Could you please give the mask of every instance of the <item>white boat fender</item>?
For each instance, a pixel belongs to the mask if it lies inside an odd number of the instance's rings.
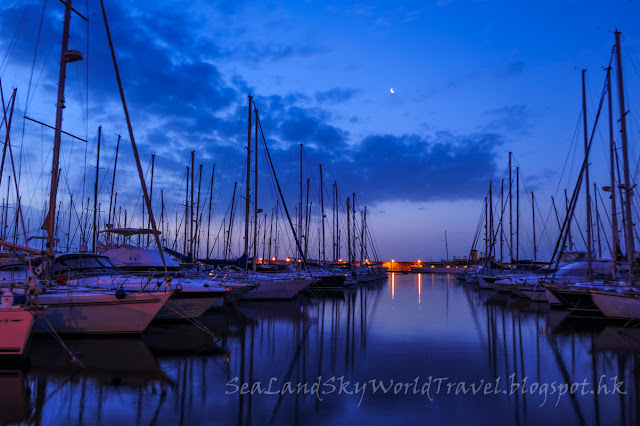
[[[13,300],[14,302],[13,293],[7,290],[2,294],[0,305],[0,307],[7,308],[13,306]]]
[[[121,300],[125,298],[127,294],[124,288],[120,287],[117,291],[116,289],[115,295],[117,299]]]

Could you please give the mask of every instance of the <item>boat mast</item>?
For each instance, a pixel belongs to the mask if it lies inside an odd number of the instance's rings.
[[[602,248],[600,230],[600,219],[598,201],[598,192],[596,183],[594,182],[593,187],[594,185],[594,191],[593,191],[595,203],[595,211],[596,217],[595,221],[596,229],[596,237],[598,253],[598,259],[602,259]]]
[[[193,205],[194,207],[194,189],[195,159],[195,151],[191,151],[191,162],[190,185],[189,214],[189,251],[188,255],[191,263],[195,257],[194,248],[194,236],[193,232],[194,216]]]
[[[348,249],[348,261],[351,265],[352,259],[351,235],[351,229],[350,210],[351,212],[350,200],[348,196],[346,200],[347,218],[347,227]]]
[[[491,259],[493,254],[494,240],[493,235],[494,237],[493,220],[493,213],[492,190],[492,181],[490,181],[489,194],[489,233],[490,237],[489,246],[489,259]],[[447,256],[447,262],[448,260],[448,254]]]
[[[248,266],[249,236],[249,225],[250,203],[250,180],[251,158],[251,147],[252,107],[252,96],[248,94],[248,127],[247,150],[246,178],[245,199],[245,222],[244,249],[243,254],[246,259],[244,268],[246,272]]]
[[[303,145],[304,144],[300,143],[300,159],[299,192],[299,198],[298,221],[298,235],[300,239],[299,254],[299,260],[304,256],[303,255],[302,248],[302,239],[304,238],[302,232],[302,220],[303,216],[302,213],[303,191],[303,185],[302,181],[303,177],[303,166],[302,162],[303,156]],[[298,271],[301,271],[301,261],[298,262]]]
[[[49,208],[47,228],[47,240],[46,247],[47,251],[46,262],[48,279],[53,273],[54,229],[56,211],[59,164],[59,157],[61,141],[61,130],[64,105],[65,99],[64,95],[65,89],[66,74],[67,52],[69,37],[69,32],[71,8],[72,0],[67,0],[65,4],[65,8],[60,60],[57,101],[56,106],[56,116],[51,175],[51,189],[49,201]]]
[[[231,209],[227,234],[227,240],[225,248],[225,252],[224,259],[226,260],[228,255],[230,255],[231,247],[231,236],[234,213],[235,199],[236,196],[237,182],[235,182],[234,185],[233,195],[232,196]]]
[[[587,239],[586,243],[587,249],[587,275],[590,281],[591,280],[592,274],[592,250],[591,227],[591,205],[590,194],[589,171],[589,147],[587,123],[586,95],[585,84],[585,76],[586,70],[582,69],[582,96],[583,118],[583,128],[585,152],[585,180],[586,202],[586,212],[587,220],[586,235]]]
[[[279,252],[278,254],[279,242],[278,224],[279,216],[279,198],[276,203],[275,220],[275,234],[274,243],[275,241],[274,250],[274,257],[278,258]]]
[[[609,134],[610,156],[610,179],[611,203],[612,243],[612,276],[615,280],[617,274],[616,262],[619,249],[616,201],[615,170],[615,145],[613,133],[613,117],[611,85],[611,67],[607,67],[607,82],[608,104]]]
[[[322,235],[322,259],[323,265],[326,264],[325,247],[325,225],[324,221],[325,217],[324,206],[324,190],[323,181],[322,166],[320,163],[319,167],[320,173],[320,189],[321,211]]]
[[[339,217],[339,205],[338,192],[337,181],[334,181],[335,194],[336,206],[336,260],[337,262],[340,258],[340,238]]]
[[[307,178],[306,183],[306,195],[305,216],[305,220],[304,224],[305,228],[304,249],[305,258],[308,258],[309,233],[309,229],[310,207],[309,198],[310,180],[311,179]]]
[[[187,227],[188,229],[187,223],[189,219],[189,209],[188,211],[189,205],[189,166],[187,166],[186,183],[185,204],[184,225],[184,235],[183,252],[185,256],[188,255],[187,248],[188,235],[187,234]]]
[[[560,223],[558,214],[556,204],[555,206],[555,201],[553,196],[551,196],[552,206],[553,207],[556,219],[559,229],[560,232],[561,230],[561,225]]]
[[[446,258],[447,263],[449,260],[448,249],[448,245],[447,232],[445,229],[445,242]]]
[[[164,214],[165,206],[163,193],[163,189],[161,189],[161,195],[160,193],[161,199],[161,206],[160,225],[161,233],[163,236],[163,240],[167,239],[164,237],[165,233],[164,222]]]
[[[270,219],[270,231],[269,235],[268,254],[268,262],[271,262],[272,247],[273,235],[273,224],[274,214],[274,210],[272,207],[272,213]]]
[[[508,192],[509,206],[509,230],[510,234],[509,241],[509,259],[510,265],[513,261],[513,242],[512,209],[512,173],[511,160],[512,152],[509,152],[509,188]]]
[[[504,233],[503,224],[504,201],[504,179],[502,179],[501,182],[501,189],[500,202],[501,210],[499,226],[500,244],[500,261],[502,264],[503,260],[503,231]]]
[[[155,154],[152,154],[151,159],[151,174],[150,187],[149,196],[150,204],[152,204],[153,196],[154,171],[155,169]],[[147,238],[147,247],[150,243],[150,236],[148,233]],[[149,220],[147,226],[151,227],[150,226],[151,220],[151,215],[149,215]]]
[[[531,192],[532,210],[532,215],[533,221],[532,219],[533,231],[533,258],[534,262],[537,261],[537,253],[536,236],[535,215],[535,209],[534,194],[535,193]]]
[[[109,226],[112,226],[112,221],[111,223],[112,216],[113,201],[114,193],[114,189],[116,173],[117,164],[121,135],[118,135],[116,150],[114,164],[114,168],[112,181],[110,195],[110,202],[109,207],[108,222]],[[110,233],[107,233],[107,237],[110,238]],[[113,215],[115,218],[115,212],[114,210]]]
[[[516,167],[516,243],[515,247],[516,251],[516,260],[520,261],[519,260],[519,167]]]
[[[263,231],[262,258],[262,262],[263,264],[265,259],[266,243],[266,229],[267,215],[265,212],[263,223]]]
[[[254,103],[255,120],[255,124],[254,143],[255,147],[254,152],[254,227],[253,250],[253,263],[252,261],[254,275],[256,273],[257,267],[257,262],[256,264],[257,257],[258,235],[258,221],[257,216],[259,212],[257,196],[258,192],[258,111]]]
[[[488,200],[486,196],[484,199],[484,204],[485,222],[484,226],[485,230],[485,239],[484,237],[485,243],[485,265],[488,260],[488,249],[489,245],[488,230]]]
[[[97,227],[97,202],[98,190],[99,168],[100,151],[101,139],[101,132],[102,126],[99,126],[98,131],[97,157],[96,162],[96,173],[94,187],[94,197],[93,220],[93,228],[92,249],[92,253],[96,253]]]
[[[210,189],[209,198],[208,213],[207,236],[206,251],[207,249],[206,259],[209,259],[210,247],[210,233],[211,217],[212,203],[213,189],[215,170],[215,164],[213,164],[212,171]]]
[[[364,265],[364,241],[365,233],[364,235],[365,222],[365,218],[366,206],[363,212],[361,212],[361,229],[360,250],[360,266]]]
[[[631,194],[632,190],[630,181],[627,140],[626,121],[626,116],[627,112],[625,108],[623,80],[621,57],[620,32],[615,31],[616,49],[616,58],[619,99],[620,126],[621,140],[623,155],[623,161],[625,198],[624,202],[627,213],[626,223],[627,235],[626,239],[627,253],[627,257],[629,265],[629,283],[633,280],[634,275],[633,266],[634,247],[633,230],[631,203]]]
[[[335,180],[332,186],[332,258],[333,262],[337,261],[336,237],[337,226],[336,228],[336,201]]]
[[[159,236],[154,218],[150,199],[147,192],[146,184],[139,157],[137,146],[134,138],[132,126],[127,107],[122,84],[110,33],[103,1],[101,0],[101,7],[103,14],[107,36],[109,43],[113,63],[123,108],[126,119],[133,152],[145,202],[150,216],[152,228],[157,246],[165,273],[167,273],[167,269],[161,242]],[[70,0],[67,1],[67,8],[70,4]]]
[[[571,230],[571,219],[570,217],[567,223],[567,234],[569,242],[569,250],[573,250],[575,248],[573,242]],[[565,201],[565,206],[567,214],[568,216],[570,212],[569,202],[566,189],[564,189]]]
[[[195,214],[196,219],[194,227],[195,227],[194,259],[197,259],[200,245],[200,232],[199,225],[201,221],[200,210],[200,206],[201,184],[202,178],[203,164],[199,164],[198,183],[198,190],[196,196],[196,216]]]

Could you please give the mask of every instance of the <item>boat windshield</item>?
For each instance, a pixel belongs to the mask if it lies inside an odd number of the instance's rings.
[[[93,257],[70,257],[58,263],[59,268],[55,268],[60,270],[67,269],[74,271],[93,272],[107,272],[112,273],[118,270],[108,259],[103,257]]]

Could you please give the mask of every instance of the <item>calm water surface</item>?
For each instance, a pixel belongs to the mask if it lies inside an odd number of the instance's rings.
[[[640,422],[637,355],[640,350],[640,332],[619,330],[621,325],[566,319],[563,311],[550,311],[545,304],[533,304],[458,283],[453,276],[425,274],[391,274],[388,280],[321,297],[301,297],[295,302],[259,302],[238,304],[238,308],[208,314],[199,321],[224,340],[216,345],[208,335],[192,324],[153,324],[140,339],[64,339],[86,368],[77,367],[62,348],[46,335],[32,339],[29,368],[23,371],[3,369],[0,375],[0,423],[61,424],[156,424],[161,425],[248,424],[387,424],[401,420],[417,424],[536,425],[540,424],[589,425],[634,425]]]

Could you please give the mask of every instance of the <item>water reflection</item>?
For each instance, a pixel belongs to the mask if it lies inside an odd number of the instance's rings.
[[[73,363],[66,351],[48,337],[34,339],[29,352],[30,367],[25,371],[7,371],[0,374],[0,423],[11,422],[81,424],[289,424],[380,423],[379,419],[432,424],[505,424],[634,425],[640,420],[638,354],[640,350],[640,331],[616,323],[570,319],[563,311],[550,310],[548,306],[458,283],[453,276],[428,274],[391,274],[388,280],[330,294],[301,297],[296,302],[247,302],[201,317],[198,324],[155,323],[140,339],[86,339],[64,340],[68,347],[84,364],[84,369]],[[575,393],[558,391],[565,383],[578,385]],[[222,339],[217,343],[200,327],[204,326]],[[316,393],[309,391],[317,383]]]

